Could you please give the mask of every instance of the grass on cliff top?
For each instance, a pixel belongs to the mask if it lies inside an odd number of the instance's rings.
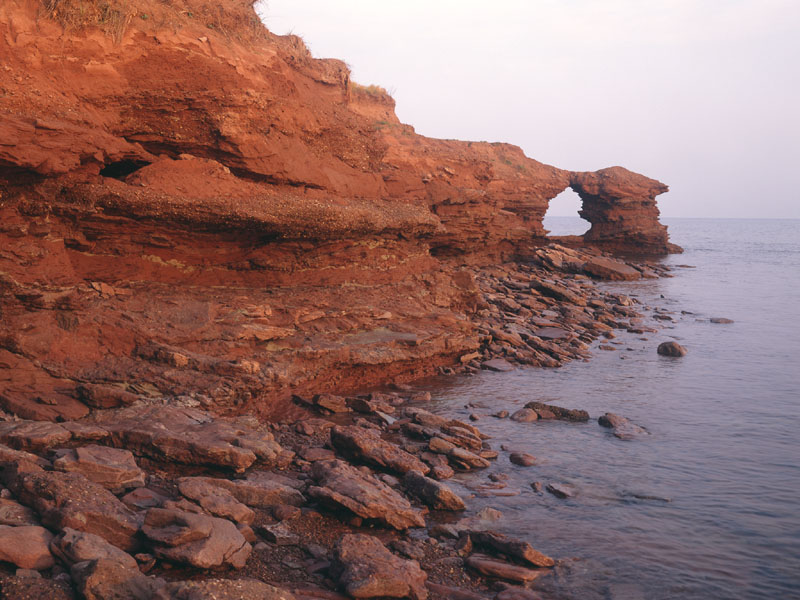
[[[94,27],[100,28],[117,42],[121,40],[128,28],[135,22],[139,28],[154,30],[172,29],[177,30],[190,23],[203,26],[210,30],[216,31],[229,38],[244,42],[255,42],[269,35],[253,8],[263,0],[85,0],[41,0],[42,15],[59,23],[68,31],[79,31]]]
[[[350,81],[349,85],[351,93],[363,94],[375,97],[391,97],[391,94],[383,87],[376,85],[365,86],[352,81]]]

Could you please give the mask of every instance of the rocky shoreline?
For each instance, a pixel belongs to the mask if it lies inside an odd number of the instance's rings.
[[[270,423],[253,416],[219,417],[190,397],[128,398],[116,408],[98,407],[82,419],[51,423],[3,415],[0,425],[0,461],[4,488],[0,493],[0,550],[5,566],[0,577],[0,597],[5,598],[272,598],[494,598],[501,600],[536,598],[535,581],[558,564],[527,543],[492,531],[492,510],[458,520],[470,501],[446,485],[455,472],[485,469],[502,451],[472,423],[440,417],[424,409],[431,394],[399,384],[394,391],[341,396],[330,393],[293,397],[297,416]],[[570,359],[588,358],[588,344],[600,337],[614,339],[614,330],[646,331],[632,298],[602,292],[586,275],[602,266],[608,279],[669,275],[663,266],[627,264],[586,252],[554,245],[540,249],[536,261],[474,271],[483,307],[476,311],[482,346],[442,373],[512,370],[515,364],[555,367]],[[512,415],[501,410],[493,416],[523,421],[549,420],[586,421],[586,412],[532,402]],[[599,420],[624,440],[638,428],[613,414]],[[494,473],[483,492],[503,494],[502,474]],[[558,497],[569,497],[570,489],[551,483],[546,490]],[[534,457],[512,452],[511,463],[523,467]]]

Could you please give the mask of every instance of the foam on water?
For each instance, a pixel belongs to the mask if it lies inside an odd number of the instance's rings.
[[[519,496],[475,499],[469,511],[491,506],[503,510],[504,518],[492,527],[530,540],[535,547],[565,562],[535,586],[547,597],[596,598],[800,598],[800,245],[800,221],[668,219],[672,240],[685,248],[685,254],[665,258],[667,265],[689,264],[696,268],[675,268],[673,278],[604,285],[610,289],[637,297],[645,306],[667,308],[676,322],[660,324],[659,334],[620,334],[618,352],[595,351],[590,362],[573,362],[560,369],[525,369],[435,381],[435,410],[456,416],[516,409],[534,399],[588,411],[594,419],[586,424],[547,422],[528,424],[485,417],[477,424],[499,443],[534,454],[540,464],[526,469],[511,465],[505,452],[489,471],[457,476],[457,485],[474,487],[495,470],[512,474],[508,488],[520,490]],[[618,412],[650,430],[650,435],[634,441],[619,441],[596,423],[603,412]],[[572,483],[578,494],[568,501],[532,491],[532,481]],[[682,360],[657,356],[657,344],[675,338],[690,351]],[[728,325],[710,324],[710,317],[728,317],[736,322]]]

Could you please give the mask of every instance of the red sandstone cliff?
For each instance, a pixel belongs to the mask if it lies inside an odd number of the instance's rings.
[[[262,28],[248,2],[188,0],[106,3],[102,12],[92,0],[9,0],[0,5],[0,381],[0,402],[7,410],[37,418],[79,417],[91,406],[121,404],[128,395],[192,395],[224,407],[333,386],[345,389],[381,382],[393,374],[422,375],[479,346],[478,335],[465,315],[476,308],[476,285],[460,266],[528,256],[545,240],[542,219],[549,201],[570,185],[583,197],[583,215],[593,224],[585,240],[613,250],[665,253],[671,249],[654,200],[667,187],[619,167],[594,173],[570,173],[525,157],[520,149],[509,145],[436,140],[419,136],[396,119],[392,100],[380,91],[353,85],[344,62],[313,59],[298,38],[274,36]]]

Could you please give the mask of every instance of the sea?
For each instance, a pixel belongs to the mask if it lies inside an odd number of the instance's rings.
[[[496,508],[503,516],[483,526],[527,540],[537,549],[559,560],[558,566],[531,585],[545,599],[800,599],[800,220],[664,219],[672,240],[686,251],[663,259],[673,277],[635,282],[599,284],[605,289],[636,298],[648,324],[658,326],[658,334],[619,333],[612,352],[592,347],[593,358],[557,368],[521,368],[509,373],[486,373],[425,381],[424,388],[433,391],[433,411],[463,419],[474,413],[495,448],[533,453],[538,463],[528,468],[512,465],[505,450],[490,469],[458,475],[451,482],[465,496],[475,495],[466,517],[475,519],[479,509]],[[587,410],[593,419],[583,424],[552,421],[521,423],[490,416],[500,410],[515,411],[531,400]],[[608,411],[622,415],[646,429],[648,434],[623,442],[598,424],[597,418]],[[552,217],[544,225],[555,234],[581,233],[587,224],[576,217]],[[656,349],[660,341],[676,340],[689,351],[682,359],[659,356]],[[532,485],[568,484],[576,493],[563,500]],[[503,490],[486,490],[490,473],[510,475]],[[667,311],[673,321],[649,321],[655,310]],[[714,316],[734,320],[729,324],[712,324]]]

